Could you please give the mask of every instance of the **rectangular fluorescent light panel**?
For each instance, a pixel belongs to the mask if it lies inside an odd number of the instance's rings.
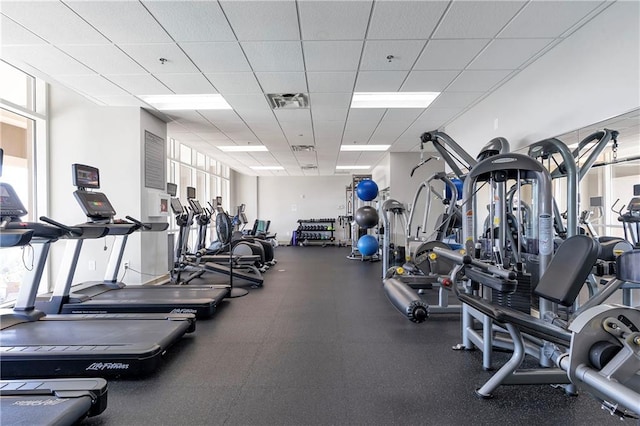
[[[366,144],[359,145],[341,145],[340,150],[343,151],[385,151],[389,149],[390,145],[364,145]]]
[[[436,99],[440,92],[354,92],[350,108],[426,108]]]
[[[220,94],[189,94],[181,95],[172,94],[168,95],[143,95],[138,97],[159,110],[204,110],[227,109],[233,109]]]
[[[233,145],[229,146],[218,146],[217,148],[224,152],[264,152],[268,151],[267,147],[263,145]]]
[[[250,166],[251,169],[260,171],[269,170],[284,170],[284,167],[282,166]]]
[[[367,165],[347,165],[341,166],[339,165],[335,167],[338,170],[366,170],[370,169],[371,166]]]

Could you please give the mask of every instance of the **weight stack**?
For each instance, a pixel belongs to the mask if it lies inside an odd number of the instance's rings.
[[[532,296],[532,282],[531,275],[521,272],[517,272],[517,278],[518,284],[515,292],[511,293],[502,293],[495,291],[492,292],[492,302],[501,306],[505,306],[529,314],[531,310]]]

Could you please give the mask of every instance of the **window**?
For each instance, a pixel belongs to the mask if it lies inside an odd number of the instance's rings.
[[[45,83],[17,69],[4,61],[0,61],[0,146],[4,151],[3,175],[0,179],[13,187],[28,211],[28,215],[22,219],[32,221],[46,213],[46,175],[47,171],[46,130],[46,96]],[[24,248],[19,247],[2,249],[0,264],[0,304],[15,300],[26,270],[31,267],[31,251],[28,246]],[[40,291],[48,291],[48,274],[44,273],[40,285]]]
[[[223,206],[227,211],[229,207],[229,179],[230,171],[228,167],[200,152],[170,137],[169,143],[168,176],[169,181],[178,185],[178,197],[186,204],[186,186],[192,186],[196,188],[196,197],[203,207],[208,207],[208,202],[212,202],[216,196],[223,196]],[[172,216],[170,223],[170,229],[175,231],[177,227]],[[209,232],[209,238],[215,238],[215,228]]]

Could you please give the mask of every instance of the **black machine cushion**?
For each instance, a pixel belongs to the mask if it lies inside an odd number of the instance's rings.
[[[598,243],[593,239],[584,235],[577,235],[569,238],[560,245],[534,291],[536,295],[565,306],[570,306],[574,302],[598,258],[600,248]]]
[[[527,314],[508,307],[493,304],[488,300],[478,296],[465,293],[458,294],[460,301],[476,309],[486,315],[503,324],[510,323],[515,325],[521,330],[533,336],[555,343],[565,346],[569,345],[571,338],[571,333],[564,329]]]

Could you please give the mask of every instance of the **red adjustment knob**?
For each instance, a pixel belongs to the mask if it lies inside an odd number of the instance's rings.
[[[442,286],[446,288],[448,288],[452,286],[453,284],[452,280],[448,278],[442,278],[440,281]]]

